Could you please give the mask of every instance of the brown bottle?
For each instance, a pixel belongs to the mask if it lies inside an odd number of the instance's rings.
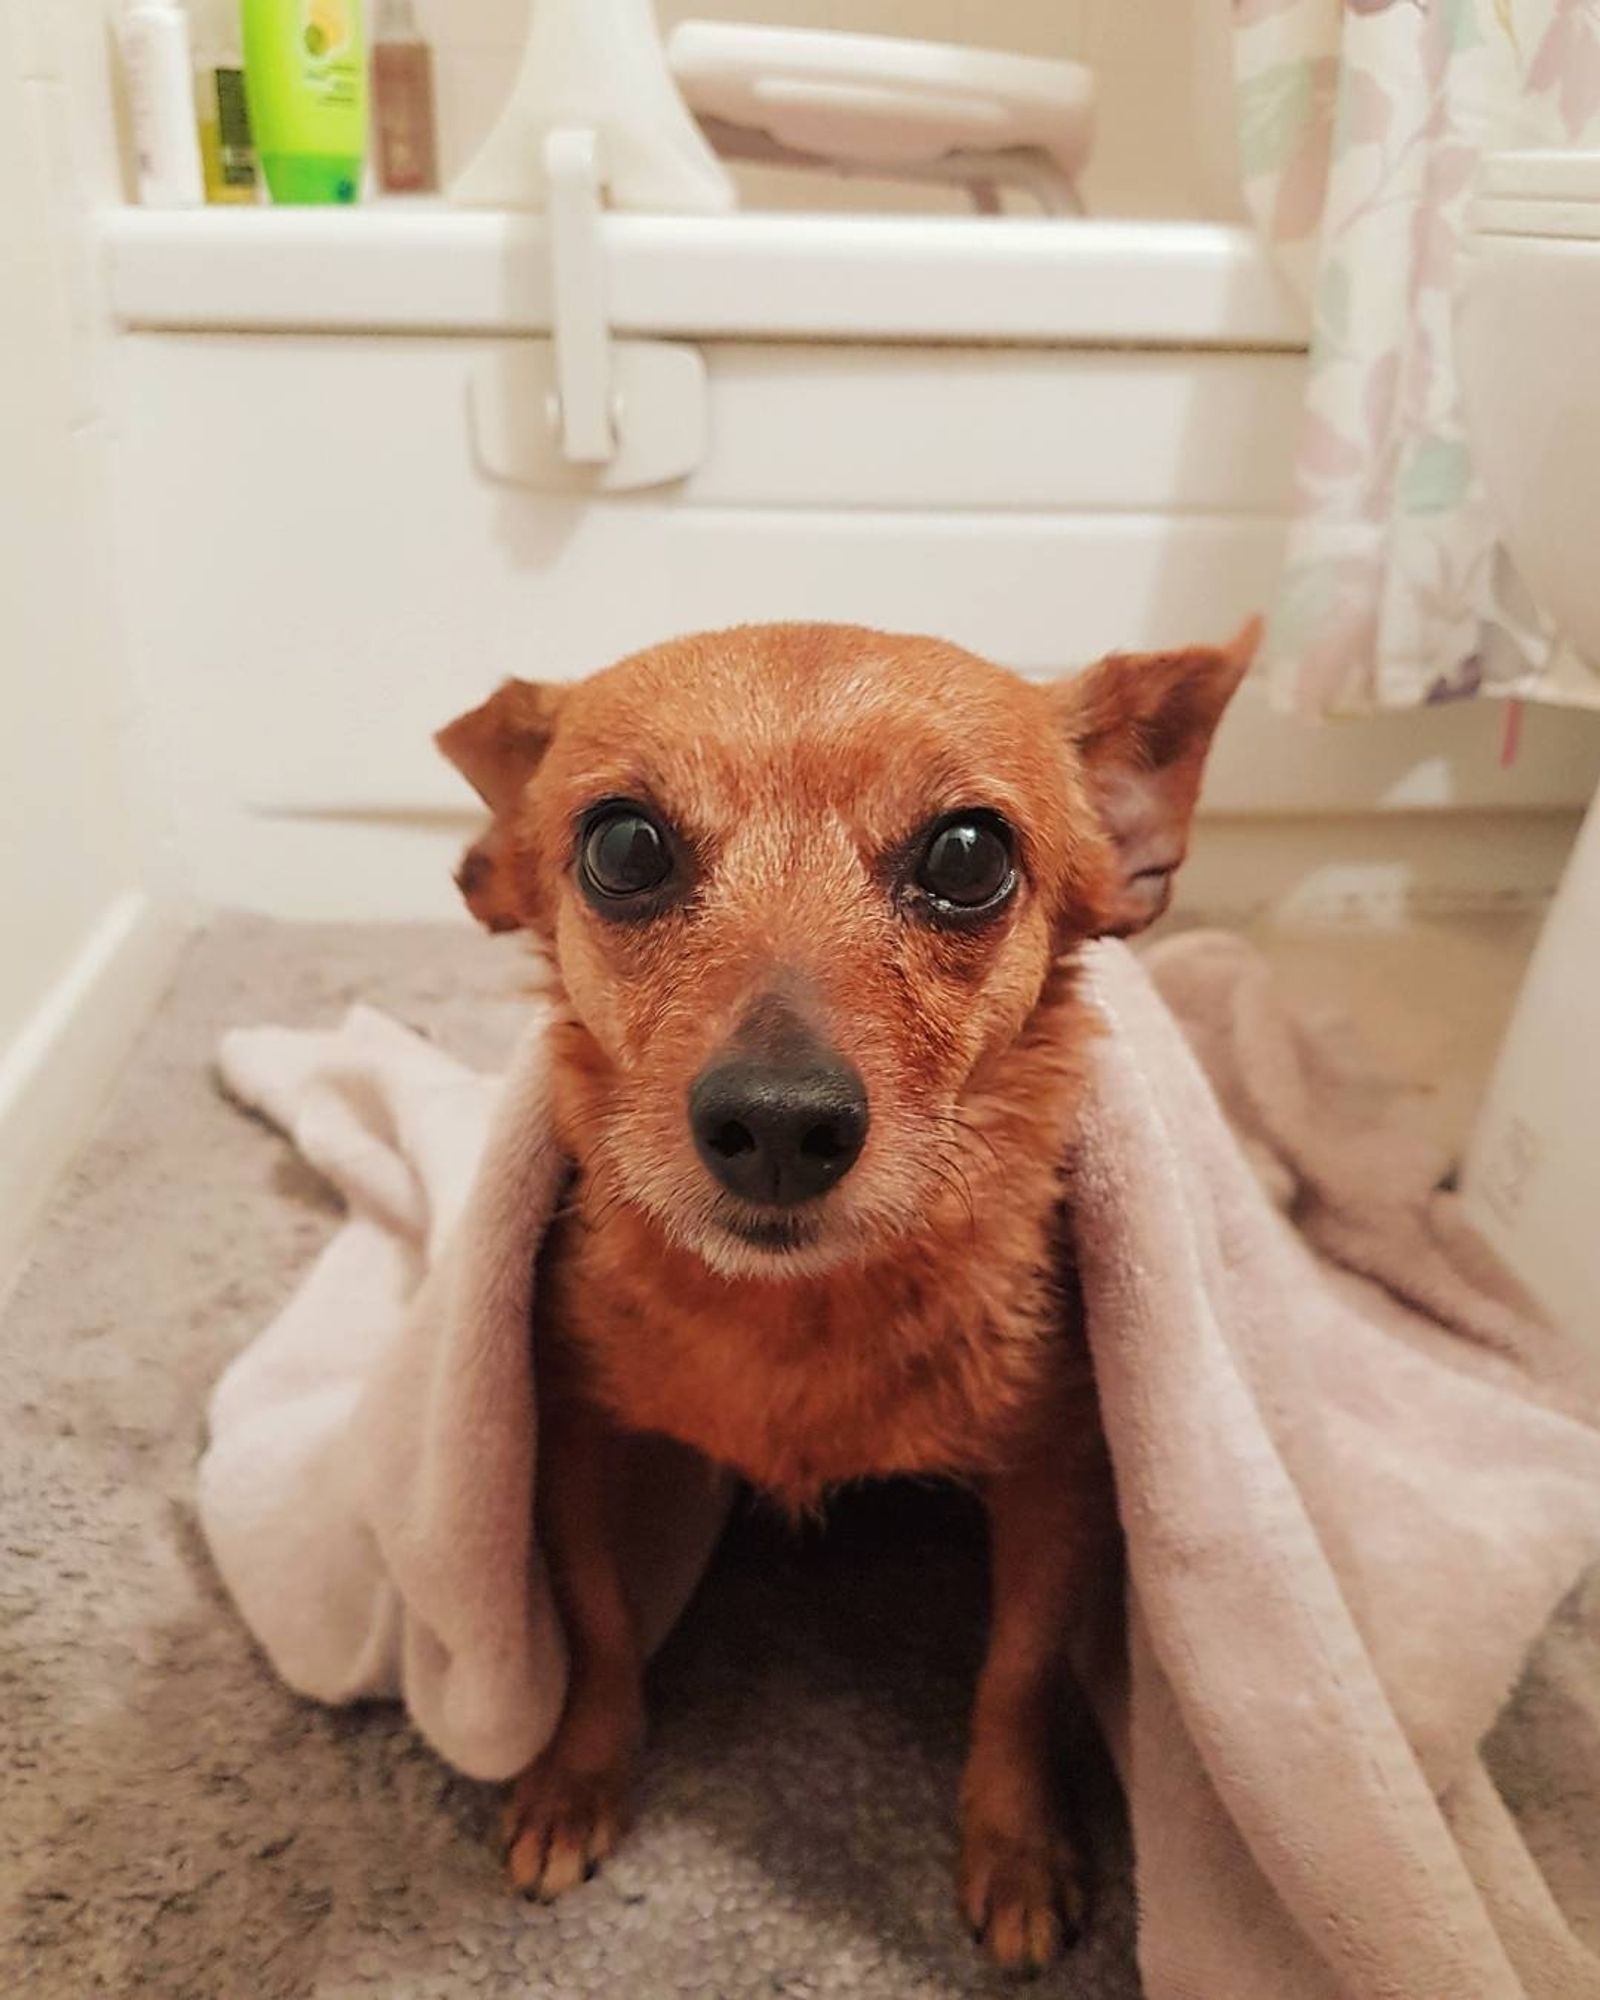
[[[411,0],[380,0],[372,49],[372,80],[377,172],[380,186],[387,193],[408,194],[435,192],[438,186],[438,172],[432,53],[420,30]]]

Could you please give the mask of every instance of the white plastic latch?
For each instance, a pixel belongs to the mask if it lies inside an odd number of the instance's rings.
[[[611,339],[606,307],[604,255],[600,232],[601,203],[597,140],[593,130],[569,129],[550,131],[544,143],[551,280],[551,320],[555,359],[557,411],[564,457],[576,464],[601,464],[616,456],[616,441],[612,395]]]
[[[479,462],[490,475],[508,482],[561,492],[614,491],[666,483],[686,476],[704,457],[707,427],[705,362],[697,349],[683,344],[613,338],[609,320],[598,139],[590,128],[560,128],[547,134],[543,143],[551,285],[551,339],[500,344],[474,365],[469,396],[473,438]]]

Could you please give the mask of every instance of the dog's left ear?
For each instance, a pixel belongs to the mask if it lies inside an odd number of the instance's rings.
[[[1129,936],[1145,928],[1167,909],[1175,874],[1186,855],[1191,820],[1214,730],[1254,658],[1262,622],[1253,618],[1226,647],[1199,647],[1167,653],[1109,656],[1059,685],[1059,714],[1080,760],[1092,802],[1115,851],[1115,874],[1099,928],[1102,935]]]
[[[556,687],[509,679],[484,702],[438,731],[434,740],[441,753],[461,772],[491,811],[491,824],[483,836],[467,851],[455,875],[456,883],[470,912],[491,931],[519,929],[524,921],[513,873],[509,815],[549,745],[555,726],[562,692]]]

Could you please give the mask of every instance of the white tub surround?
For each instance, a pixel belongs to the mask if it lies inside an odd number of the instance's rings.
[[[549,408],[555,295],[544,218],[454,211],[441,204],[351,214],[107,215],[101,243],[123,340],[124,436],[118,471],[129,610],[187,864],[204,898],[296,915],[408,916],[452,908],[449,868],[471,806],[431,748],[431,731],[506,674],[571,678],[671,633],[747,620],[824,617],[943,634],[1032,674],[1059,673],[1104,650],[1224,636],[1270,597],[1278,575],[1303,374],[1303,326],[1250,232],[1227,225],[859,216],[598,214],[596,279],[610,357],[634,343],[688,357],[647,424],[624,393],[614,457],[588,466],[567,458]],[[1530,721],[1516,766],[1500,770],[1492,716],[1426,716],[1312,731],[1278,718],[1248,689],[1225,725],[1207,792],[1219,869],[1190,871],[1214,910],[1284,903],[1338,915],[1542,894],[1596,771],[1594,749]],[[1465,881],[1437,815],[1463,807],[1500,812]],[[670,416],[669,463],[637,456]]]

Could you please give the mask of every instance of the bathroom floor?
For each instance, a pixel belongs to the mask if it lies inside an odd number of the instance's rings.
[[[635,1836],[599,1880],[551,1910],[521,1905],[503,1890],[489,1840],[493,1795],[446,1772],[387,1708],[331,1712],[298,1700],[274,1680],[220,1594],[194,1530],[189,1495],[206,1391],[227,1360],[269,1316],[337,1219],[327,1195],[276,1135],[220,1098],[207,1066],[221,1029],[248,1021],[327,1021],[355,997],[381,1004],[474,1060],[492,1061],[513,1029],[520,966],[513,949],[455,928],[293,928],[232,919],[197,940],[92,1143],[64,1188],[0,1326],[0,1353],[12,1414],[5,1456],[0,1671],[0,1988],[55,2000],[99,1992],[177,2000],[353,2000],[356,1995],[870,1996],[893,2000],[1011,1990],[978,1966],[952,1908],[953,1800],[981,1610],[981,1546],[966,1507],[930,1494],[856,1503],[833,1533],[799,1544],[759,1516],[741,1522],[655,1672],[655,1725]],[[1496,918],[1376,934],[1323,930],[1262,938],[1297,992],[1349,1006],[1421,1092],[1417,1113],[1446,1149],[1461,1132],[1533,935],[1530,923]],[[1112,1784],[1087,1749],[1084,1811],[1101,1858],[1101,1895],[1091,1935],[1067,1968],[1033,1990],[1091,2000],[1136,2000],[1127,1851]],[[1537,1850],[1582,1854],[1569,1829],[1600,1816],[1600,1766],[1567,1756],[1553,1783],[1507,1739],[1512,1791]],[[1534,1717],[1600,1709],[1586,1678],[1545,1676],[1524,1697]]]

